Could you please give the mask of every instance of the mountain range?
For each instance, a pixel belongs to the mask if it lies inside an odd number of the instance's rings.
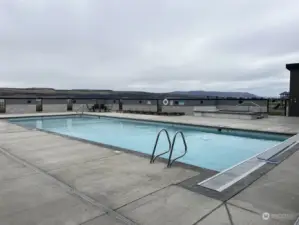
[[[209,91],[178,91],[163,93],[144,92],[138,91],[124,91],[102,90],[78,89],[63,90],[48,88],[0,88],[0,97],[23,98],[21,97],[39,98],[37,97],[56,98],[113,98],[113,99],[117,98],[136,99],[140,98],[141,99],[153,99],[174,98],[237,98],[260,98],[260,97],[250,93],[244,92],[231,92]]]
[[[229,92],[211,91],[206,91],[201,90],[197,91],[176,91],[171,93],[176,94],[178,94],[187,95],[191,97],[192,96],[198,97],[199,96],[219,97],[224,97],[241,98],[255,98],[259,97],[255,95],[247,92]]]

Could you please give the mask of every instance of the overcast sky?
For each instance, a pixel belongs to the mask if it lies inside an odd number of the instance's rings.
[[[160,92],[178,90],[246,91],[261,95],[274,96],[289,88],[289,74],[285,67],[286,63],[299,62],[299,12],[299,0],[208,0],[85,0],[0,0],[0,87],[29,87],[80,88],[124,90],[139,90]]]

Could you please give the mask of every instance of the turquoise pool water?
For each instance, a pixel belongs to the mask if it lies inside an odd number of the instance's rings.
[[[227,130],[218,131],[217,129],[211,128],[198,127],[161,123],[102,117],[88,116],[78,117],[75,116],[71,117],[58,117],[28,118],[10,119],[10,122],[16,124],[29,128],[36,128],[61,134],[88,140],[144,153],[151,155],[157,134],[161,129],[166,128],[169,132],[171,140],[176,131],[180,130],[184,133],[188,147],[188,153],[178,161],[189,164],[218,171],[221,171],[266,150],[271,147],[285,140],[286,136],[261,133]],[[168,149],[168,143],[166,138],[162,133],[157,149],[156,153],[163,152]],[[183,143],[180,137],[178,137],[173,154],[173,158],[180,155],[184,152]],[[168,158],[167,154],[164,158]]]

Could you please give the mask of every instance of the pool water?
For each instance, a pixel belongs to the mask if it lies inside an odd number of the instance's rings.
[[[159,123],[107,117],[88,116],[78,117],[80,116],[66,117],[41,117],[10,119],[10,122],[16,124],[29,128],[36,128],[100,143],[110,145],[144,153],[151,155],[158,132],[164,128],[168,130],[171,140],[177,130],[183,131],[188,147],[188,153],[178,161],[188,164],[218,171],[221,171],[264,151],[276,145],[287,138],[286,136],[261,133],[238,131],[229,131],[225,130],[219,131],[215,128],[210,128],[187,126],[175,124]],[[184,153],[184,148],[182,140],[178,135],[174,149],[172,159]],[[157,147],[156,154],[166,151],[168,148],[168,142],[165,135],[161,134],[160,140]],[[168,154],[162,157],[168,158]]]

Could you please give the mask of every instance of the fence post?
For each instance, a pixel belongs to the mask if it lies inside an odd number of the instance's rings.
[[[6,103],[5,99],[0,99],[0,113],[6,113]]]
[[[162,112],[162,108],[159,102],[159,99],[156,100],[157,108],[157,113],[161,113]]]
[[[119,111],[122,112],[123,110],[123,103],[121,99],[119,99]]]
[[[43,110],[43,104],[42,99],[36,99],[36,112],[42,112]]]
[[[73,109],[73,100],[71,99],[67,99],[67,111],[72,111]]]

